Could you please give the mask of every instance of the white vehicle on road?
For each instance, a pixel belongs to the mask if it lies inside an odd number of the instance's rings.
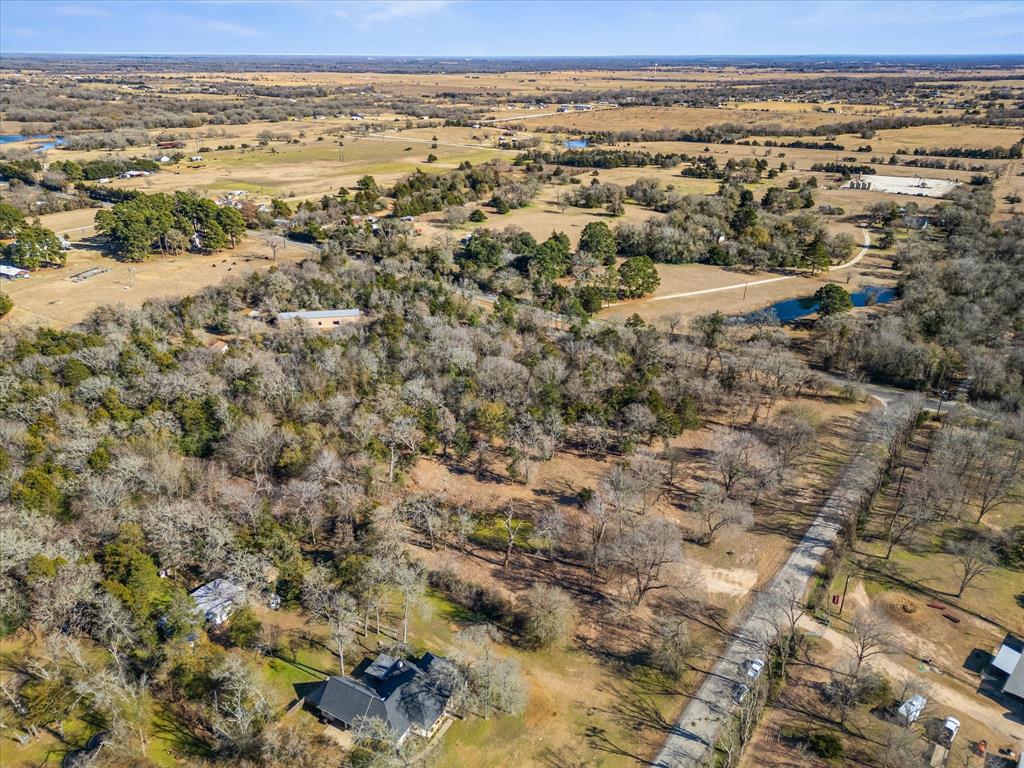
[[[762,672],[765,663],[763,659],[755,658],[747,661],[746,668],[747,666],[747,677],[753,680],[757,680]]]

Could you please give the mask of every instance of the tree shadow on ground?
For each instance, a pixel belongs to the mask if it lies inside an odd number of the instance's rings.
[[[212,744],[199,726],[189,720],[181,714],[167,707],[162,707],[153,719],[155,738],[168,742],[174,750],[185,756],[196,758],[208,758],[213,757],[214,751]]]

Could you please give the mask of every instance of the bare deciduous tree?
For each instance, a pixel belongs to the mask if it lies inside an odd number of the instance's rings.
[[[666,565],[681,562],[683,555],[679,528],[669,521],[661,518],[643,518],[619,528],[612,543],[613,555],[617,568],[632,600],[639,605],[651,591],[662,589],[669,585],[661,580],[662,572]]]
[[[271,709],[252,671],[240,657],[232,655],[224,658],[213,671],[212,678],[217,685],[213,695],[214,711],[210,724],[213,731],[232,753],[245,754],[254,752],[258,746],[260,736],[271,715]]]
[[[716,436],[717,450],[713,458],[713,467],[723,488],[725,496],[731,499],[744,497],[756,493],[760,485],[761,478],[771,469],[772,463],[770,454],[766,446],[755,436],[748,432],[739,432],[732,430],[721,430]]]
[[[499,523],[504,533],[506,546],[502,567],[507,568],[510,563],[513,551],[517,543],[519,534],[527,522],[525,519],[515,517],[514,503],[510,500],[503,513],[499,517]]]
[[[874,656],[892,652],[893,637],[890,628],[890,621],[880,614],[872,611],[861,611],[850,624],[850,636],[854,646],[855,662],[854,673],[859,674],[865,661]]]
[[[578,619],[577,611],[571,596],[563,590],[556,587],[534,584],[524,595],[522,603],[522,636],[527,645],[539,648],[544,648],[564,643],[571,639]]]
[[[719,487],[712,483],[705,483],[693,509],[702,523],[701,542],[708,546],[713,543],[718,534],[726,530],[747,530],[753,523],[753,514],[750,504],[743,500],[727,498]]]
[[[990,548],[983,541],[974,541],[955,548],[953,553],[955,557],[952,567],[958,581],[956,596],[960,598],[969,587],[979,578],[991,572],[995,563],[994,557]]]

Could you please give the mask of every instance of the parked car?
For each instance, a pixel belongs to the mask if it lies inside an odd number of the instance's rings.
[[[762,672],[765,662],[763,659],[759,658],[749,659],[747,663],[747,677],[753,680],[757,680]]]
[[[925,707],[927,702],[925,698],[919,694],[915,694],[906,701],[898,708],[897,713],[904,724],[909,725],[915,722],[921,715]]]
[[[943,738],[947,743],[951,743],[960,729],[960,721],[952,716],[946,718],[943,729]]]
[[[748,694],[750,690],[749,686],[743,683],[738,683],[734,686],[732,694],[733,698],[736,703],[742,703]]]

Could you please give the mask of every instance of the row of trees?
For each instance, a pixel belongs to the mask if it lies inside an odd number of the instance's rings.
[[[620,297],[639,298],[655,290],[661,282],[654,261],[644,255],[631,256],[616,269],[616,236],[604,222],[591,222],[583,228],[577,250],[573,253],[569,239],[564,233],[554,233],[540,244],[528,232],[512,227],[500,231],[477,229],[455,257],[462,274],[473,279],[481,287],[520,297],[528,290],[541,305],[578,317],[585,317],[599,310],[604,302]],[[571,275],[576,286],[571,289],[557,281]]]
[[[190,192],[176,192],[173,196],[162,193],[139,195],[96,213],[96,229],[108,237],[115,253],[126,260],[141,261],[158,251],[162,254],[175,253],[188,249],[212,251],[235,246],[246,230],[246,223],[241,214],[231,206],[218,206],[212,201]]]
[[[791,204],[803,207],[805,185],[796,190],[769,190],[759,207],[750,191],[735,183],[724,183],[715,196],[694,195],[669,197],[653,182],[640,180],[626,189],[635,200],[653,204],[658,209],[667,211],[667,216],[650,219],[642,225],[622,224],[615,231],[618,252],[620,256],[648,255],[656,262],[675,263],[701,262],[725,265],[743,265],[755,269],[801,267],[816,271],[846,260],[853,252],[856,242],[846,233],[833,236],[828,234],[820,217],[806,210],[788,217],[774,213],[773,209],[788,210]]]

